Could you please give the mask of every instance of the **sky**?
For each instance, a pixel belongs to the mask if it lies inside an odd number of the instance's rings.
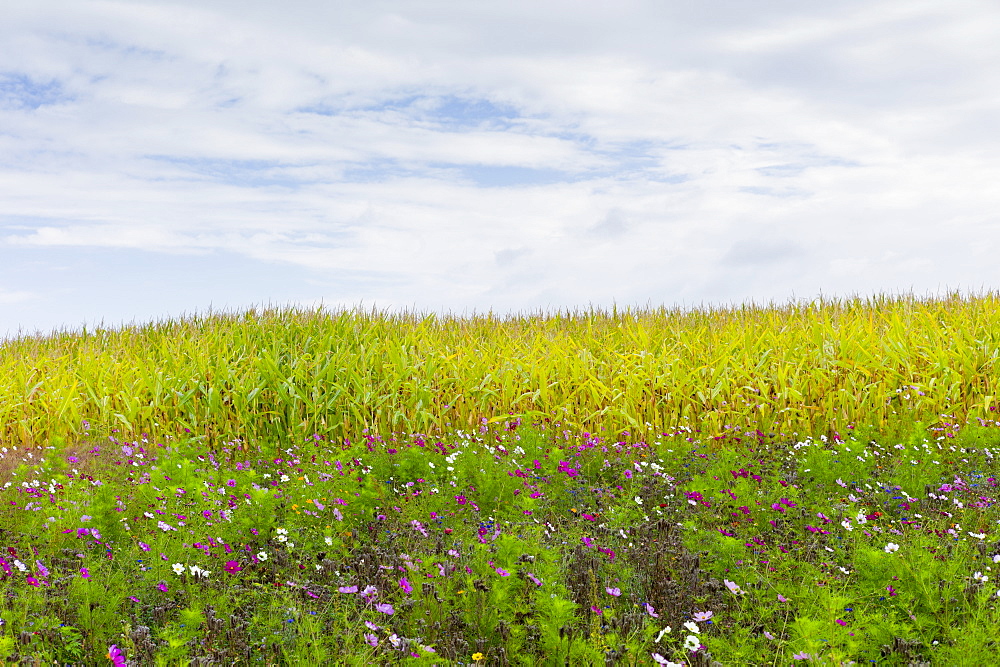
[[[994,0],[607,0],[283,0],[5,0],[0,11],[0,310],[0,336],[136,323],[255,307],[368,308],[455,314],[549,312],[597,307],[698,307],[889,294],[979,293],[1000,288],[1000,7]]]

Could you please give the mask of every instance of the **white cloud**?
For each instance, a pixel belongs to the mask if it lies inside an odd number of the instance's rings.
[[[14,304],[24,302],[30,300],[35,296],[32,292],[26,291],[10,291],[0,288],[0,303],[5,304]]]
[[[994,286],[997,281],[997,133],[1000,9],[988,2],[853,1],[828,5],[774,2],[625,3],[297,2],[91,2],[40,0],[5,9],[0,60],[0,257],[8,266],[85,263],[90,255],[142,253],[151,271],[166,272],[179,257],[226,257],[227,279],[146,303],[149,313],[207,302],[243,303],[255,291],[292,302],[367,303],[435,308],[524,309],[605,303],[709,303],[917,289]],[[34,326],[41,311],[55,312],[89,277],[55,270],[44,290],[0,268],[4,294],[33,294],[8,311],[0,327]],[[122,302],[92,288],[83,299],[114,320]],[[277,295],[253,277],[280,265],[292,276]]]

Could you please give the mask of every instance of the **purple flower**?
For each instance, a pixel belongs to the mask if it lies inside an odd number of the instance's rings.
[[[412,591],[412,585],[408,581],[406,577],[399,578],[399,584],[402,589],[409,595]]]
[[[510,575],[510,573],[499,567],[495,569],[497,573],[505,577]]]
[[[80,569],[80,573],[81,577],[86,579],[90,577],[89,569],[85,567]]]
[[[166,583],[162,581],[158,584],[157,588],[163,592],[167,592],[168,591],[168,587]]]
[[[792,656],[794,660],[811,660],[811,655],[803,651]]]
[[[704,612],[697,612],[693,615],[694,621],[699,622],[703,622],[707,621],[713,617],[714,613],[711,611]]]
[[[358,592],[358,588],[355,584],[351,586],[343,586],[338,588],[338,592],[348,594]]]
[[[228,560],[224,566],[224,570],[228,573],[233,574],[237,572],[243,570],[238,561],[232,560]]]
[[[890,585],[886,587],[890,597],[898,595],[897,594],[897,593],[893,586]]]
[[[226,485],[229,487],[235,487],[236,483],[235,479],[230,479],[226,481]]]
[[[376,635],[368,633],[365,633],[364,637],[369,644],[373,647],[377,647],[379,642],[379,641]]]
[[[394,615],[394,609],[391,604],[385,603],[380,603],[375,605],[375,610],[388,615]]]
[[[838,625],[845,626],[847,625],[847,622],[841,619],[836,619],[835,621]]]
[[[654,618],[658,618],[660,616],[655,612],[655,608],[651,605],[647,603],[645,605],[645,609],[648,614],[652,617]]]
[[[621,592],[620,588],[614,587],[615,588],[610,587],[606,587],[606,592],[610,595],[616,597],[620,596]]]
[[[36,587],[39,586],[39,582],[36,578],[32,576],[27,576],[26,581],[28,584]]]
[[[114,667],[126,667],[127,664],[124,656],[120,649],[115,645],[110,645],[107,657],[111,660]]]

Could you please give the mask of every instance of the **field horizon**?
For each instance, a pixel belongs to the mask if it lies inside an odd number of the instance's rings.
[[[477,425],[483,419],[557,420],[573,428],[649,435],[686,425],[721,434],[729,427],[818,436],[865,423],[883,428],[901,415],[927,423],[989,416],[997,394],[1000,297],[992,293],[967,298],[956,293],[944,298],[902,296],[706,309],[591,310],[530,315],[453,317],[357,311],[326,312],[283,309],[197,316],[118,328],[22,337],[0,343],[0,441],[24,445],[80,436],[84,427],[152,434],[161,424],[192,431],[217,444],[237,437],[298,440],[316,433],[336,439],[366,429],[384,435]]]

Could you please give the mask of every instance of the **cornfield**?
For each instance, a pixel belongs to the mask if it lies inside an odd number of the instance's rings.
[[[209,443],[300,440],[316,434],[333,439],[372,433],[430,433],[509,419],[550,420],[574,429],[649,434],[686,426],[708,433],[739,429],[818,435],[855,424],[883,428],[901,418],[929,423],[966,420],[988,414],[997,394],[1000,295],[991,293],[972,297],[919,298],[902,296],[732,308],[591,310],[502,317],[490,314],[459,317],[404,313],[277,309],[206,315],[114,329],[23,336],[0,343],[0,443],[30,446],[81,437],[91,428],[132,434],[189,431]]]

